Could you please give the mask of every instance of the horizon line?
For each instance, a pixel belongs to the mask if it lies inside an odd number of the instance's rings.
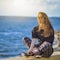
[[[14,15],[16,16],[12,15],[0,15],[1,18],[1,16],[8,17],[38,17],[36,16],[18,16]],[[47,16],[50,17],[60,17],[60,16]]]

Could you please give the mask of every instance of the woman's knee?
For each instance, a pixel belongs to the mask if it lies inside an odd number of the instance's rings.
[[[31,39],[27,37],[23,37],[23,40],[27,42],[27,41]]]
[[[27,41],[27,37],[23,37],[23,39],[22,39],[25,44]]]
[[[25,44],[28,44],[26,43],[31,44],[31,42],[30,38],[26,37],[25,38],[24,36],[23,41]]]

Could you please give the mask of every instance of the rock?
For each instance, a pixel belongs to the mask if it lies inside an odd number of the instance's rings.
[[[59,41],[59,48],[60,46],[60,31],[58,31],[54,33],[56,34],[54,35],[57,35],[57,37]]]

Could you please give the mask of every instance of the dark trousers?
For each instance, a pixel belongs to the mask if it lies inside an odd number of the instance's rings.
[[[35,44],[34,47],[35,47],[40,51],[38,52],[42,55],[40,56],[46,57],[50,57],[52,55],[53,51],[53,49],[51,43],[44,41],[46,42],[44,42],[41,44]],[[26,37],[24,37],[23,40],[24,43],[29,49],[31,45],[31,41],[32,41],[30,38]]]

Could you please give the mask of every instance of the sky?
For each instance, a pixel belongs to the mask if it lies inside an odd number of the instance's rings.
[[[48,16],[53,17],[60,17],[60,0],[0,0],[0,16],[37,16],[38,12],[45,12]]]

